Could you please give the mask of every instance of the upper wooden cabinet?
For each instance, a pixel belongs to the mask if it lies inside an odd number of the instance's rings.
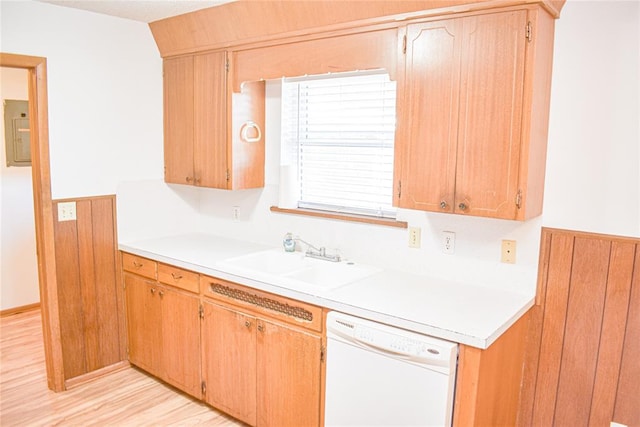
[[[553,18],[534,5],[528,8],[413,24],[406,26],[406,52],[404,56],[405,73],[399,73],[399,99],[403,101],[399,108],[396,144],[395,173],[397,188],[394,200],[398,207],[506,219],[523,220],[541,214],[546,153],[553,31]]]
[[[300,76],[374,69],[384,69],[395,79],[397,59],[398,31],[396,27],[382,30],[370,31],[321,38],[237,51],[233,53],[234,73],[234,89],[238,90],[242,82]]]
[[[557,19],[566,0],[463,0],[421,0],[399,1],[361,0],[315,1],[261,0],[251,2],[235,1],[152,22],[149,26],[162,58],[181,54],[280,39],[287,37],[298,37],[321,32],[333,31],[366,25],[370,26],[401,22],[407,19],[474,11],[489,8],[537,3]]]
[[[482,1],[463,8],[429,10],[408,14],[401,14],[338,27],[326,27],[302,34],[296,32],[228,44],[223,51],[199,52],[164,59],[165,104],[165,182],[229,189],[256,188],[264,185],[264,79],[361,69],[384,68],[397,80],[398,102],[394,180],[394,205],[403,208],[525,221],[542,213],[553,47],[554,19],[564,3],[513,1],[488,10]]]
[[[164,59],[164,140],[165,182],[225,189],[253,188],[264,186],[264,82],[256,82],[246,85],[241,93],[235,95],[228,86],[227,79],[229,68],[226,51],[208,53]]]

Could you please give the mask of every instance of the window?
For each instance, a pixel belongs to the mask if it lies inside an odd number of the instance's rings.
[[[313,77],[283,79],[283,112],[282,116],[283,144],[283,164],[293,165],[297,177],[296,196],[298,207],[380,217],[395,218],[395,210],[392,206],[393,166],[396,107],[396,83],[390,80],[387,73],[377,71],[333,74]]]

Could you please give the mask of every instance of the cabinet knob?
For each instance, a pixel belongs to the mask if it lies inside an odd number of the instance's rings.
[[[192,180],[192,178],[188,176],[185,178],[187,183],[190,183]]]
[[[257,328],[259,332],[263,332],[264,328],[265,327],[261,324],[260,323],[257,327]]]
[[[463,211],[467,209],[467,205],[464,203],[460,203],[458,206],[459,209]]]
[[[143,266],[143,264],[136,261],[133,261],[133,264],[136,269],[138,269]]]
[[[447,204],[444,200],[440,202],[440,207],[441,209],[445,209],[447,206]]]
[[[151,288],[150,291],[150,292],[152,295],[155,294],[156,290],[155,288]]]
[[[181,274],[177,273],[171,273],[171,277],[172,276],[174,280],[180,280],[183,276]]]
[[[159,296],[162,297],[164,296],[164,292],[162,290],[158,292]]]
[[[245,320],[245,327],[250,328],[251,326],[251,322],[249,320]]]

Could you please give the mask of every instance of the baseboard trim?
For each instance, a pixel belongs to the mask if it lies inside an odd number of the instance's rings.
[[[96,379],[115,372],[129,368],[131,366],[128,360],[124,360],[108,366],[99,369],[76,377],[65,380],[65,391]]]
[[[22,306],[18,307],[11,308],[3,310],[0,311],[0,317],[5,317],[34,310],[40,309],[40,302],[36,303],[35,303]]]

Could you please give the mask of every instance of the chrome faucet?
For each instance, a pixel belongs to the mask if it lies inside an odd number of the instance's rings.
[[[294,237],[291,233],[286,233],[283,241],[283,245],[286,251],[293,252],[295,249],[295,243],[299,242],[307,246],[307,250],[305,252],[305,256],[328,261],[335,262],[340,262],[341,258],[338,253],[332,254],[326,254],[326,247],[316,247],[310,243],[298,237],[299,236]]]

